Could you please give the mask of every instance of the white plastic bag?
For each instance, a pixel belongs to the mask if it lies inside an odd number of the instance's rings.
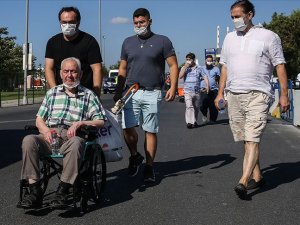
[[[105,123],[104,127],[100,128],[98,132],[99,136],[97,139],[97,143],[100,144],[105,155],[106,162],[113,162],[122,160],[123,157],[122,150],[124,146],[123,136],[122,129],[119,123],[118,124],[117,116],[105,109],[104,108],[107,117],[107,121]]]

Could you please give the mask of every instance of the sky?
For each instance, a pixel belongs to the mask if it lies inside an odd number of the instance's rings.
[[[104,62],[107,67],[117,63],[120,58],[121,47],[124,39],[129,36],[134,35],[132,19],[132,15],[135,9],[142,7],[147,8],[150,12],[153,21],[151,29],[155,33],[167,36],[172,42],[177,55],[179,64],[184,63],[185,55],[189,52],[193,52],[199,60],[200,65],[204,63],[204,52],[206,48],[216,48],[217,42],[217,26],[220,26],[220,46],[226,34],[226,26],[231,32],[233,29],[233,24],[230,15],[230,7],[234,1],[230,0],[71,0],[29,0],[29,19],[28,38],[29,42],[33,43],[33,53],[37,58],[37,65],[40,64],[44,65],[44,58],[45,50],[48,39],[61,31],[58,19],[58,13],[61,8],[65,6],[75,6],[80,10],[82,19],[81,20],[80,29],[94,36],[100,44],[102,55]],[[26,0],[0,0],[1,11],[0,16],[0,27],[8,27],[9,35],[17,38],[16,42],[20,45],[25,42]],[[256,14],[252,22],[256,24],[265,22],[269,23],[274,12],[290,15],[293,10],[300,9],[300,0],[252,0],[256,10]],[[101,33],[99,26],[101,19]],[[99,4],[101,2],[101,14]]]

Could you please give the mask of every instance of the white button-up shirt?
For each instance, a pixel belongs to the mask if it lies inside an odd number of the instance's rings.
[[[235,31],[227,34],[224,41],[221,54],[220,63],[227,65],[227,78],[225,91],[229,91],[237,93],[247,93],[254,90],[263,92],[271,96],[273,93],[270,82],[274,67],[279,64],[285,63],[285,61],[279,36],[273,32],[260,26],[254,26],[244,35],[240,32]]]

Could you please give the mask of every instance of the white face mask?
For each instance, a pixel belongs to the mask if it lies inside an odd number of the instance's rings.
[[[71,24],[67,23],[65,24],[61,24],[61,28],[62,32],[65,36],[74,36],[76,34],[77,30],[76,28],[77,24]]]
[[[137,28],[139,27],[134,27],[134,31],[137,35],[142,36],[146,35],[148,32],[148,28],[146,27],[141,27]]]
[[[240,31],[244,31],[247,27],[247,25],[245,23],[243,18],[241,17],[239,18],[233,19],[233,23],[234,23],[235,30]]]
[[[71,85],[67,85],[69,84],[63,83],[63,85],[64,87],[70,90],[71,89],[75,88],[80,84],[80,80],[75,80],[77,81],[73,81],[75,82]]]

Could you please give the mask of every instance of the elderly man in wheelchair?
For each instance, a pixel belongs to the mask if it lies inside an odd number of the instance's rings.
[[[54,197],[50,204],[52,207],[66,207],[69,188],[73,185],[79,174],[80,166],[84,153],[86,140],[77,135],[79,130],[85,126],[92,126],[98,128],[102,127],[106,119],[105,113],[101,105],[97,96],[90,90],[80,85],[80,79],[82,75],[80,61],[76,58],[71,57],[62,60],[60,74],[63,84],[57,86],[51,89],[47,92],[42,104],[39,109],[36,119],[36,126],[40,134],[36,135],[33,134],[25,136],[22,143],[23,161],[21,175],[21,179],[27,182],[29,189],[29,193],[20,199],[19,206],[23,208],[37,208],[42,206],[44,191],[41,186],[40,173],[39,165],[41,156],[51,155],[51,144],[52,140],[51,131],[55,130],[60,139],[62,144],[59,150],[63,158],[62,169],[60,177],[60,182]]]

